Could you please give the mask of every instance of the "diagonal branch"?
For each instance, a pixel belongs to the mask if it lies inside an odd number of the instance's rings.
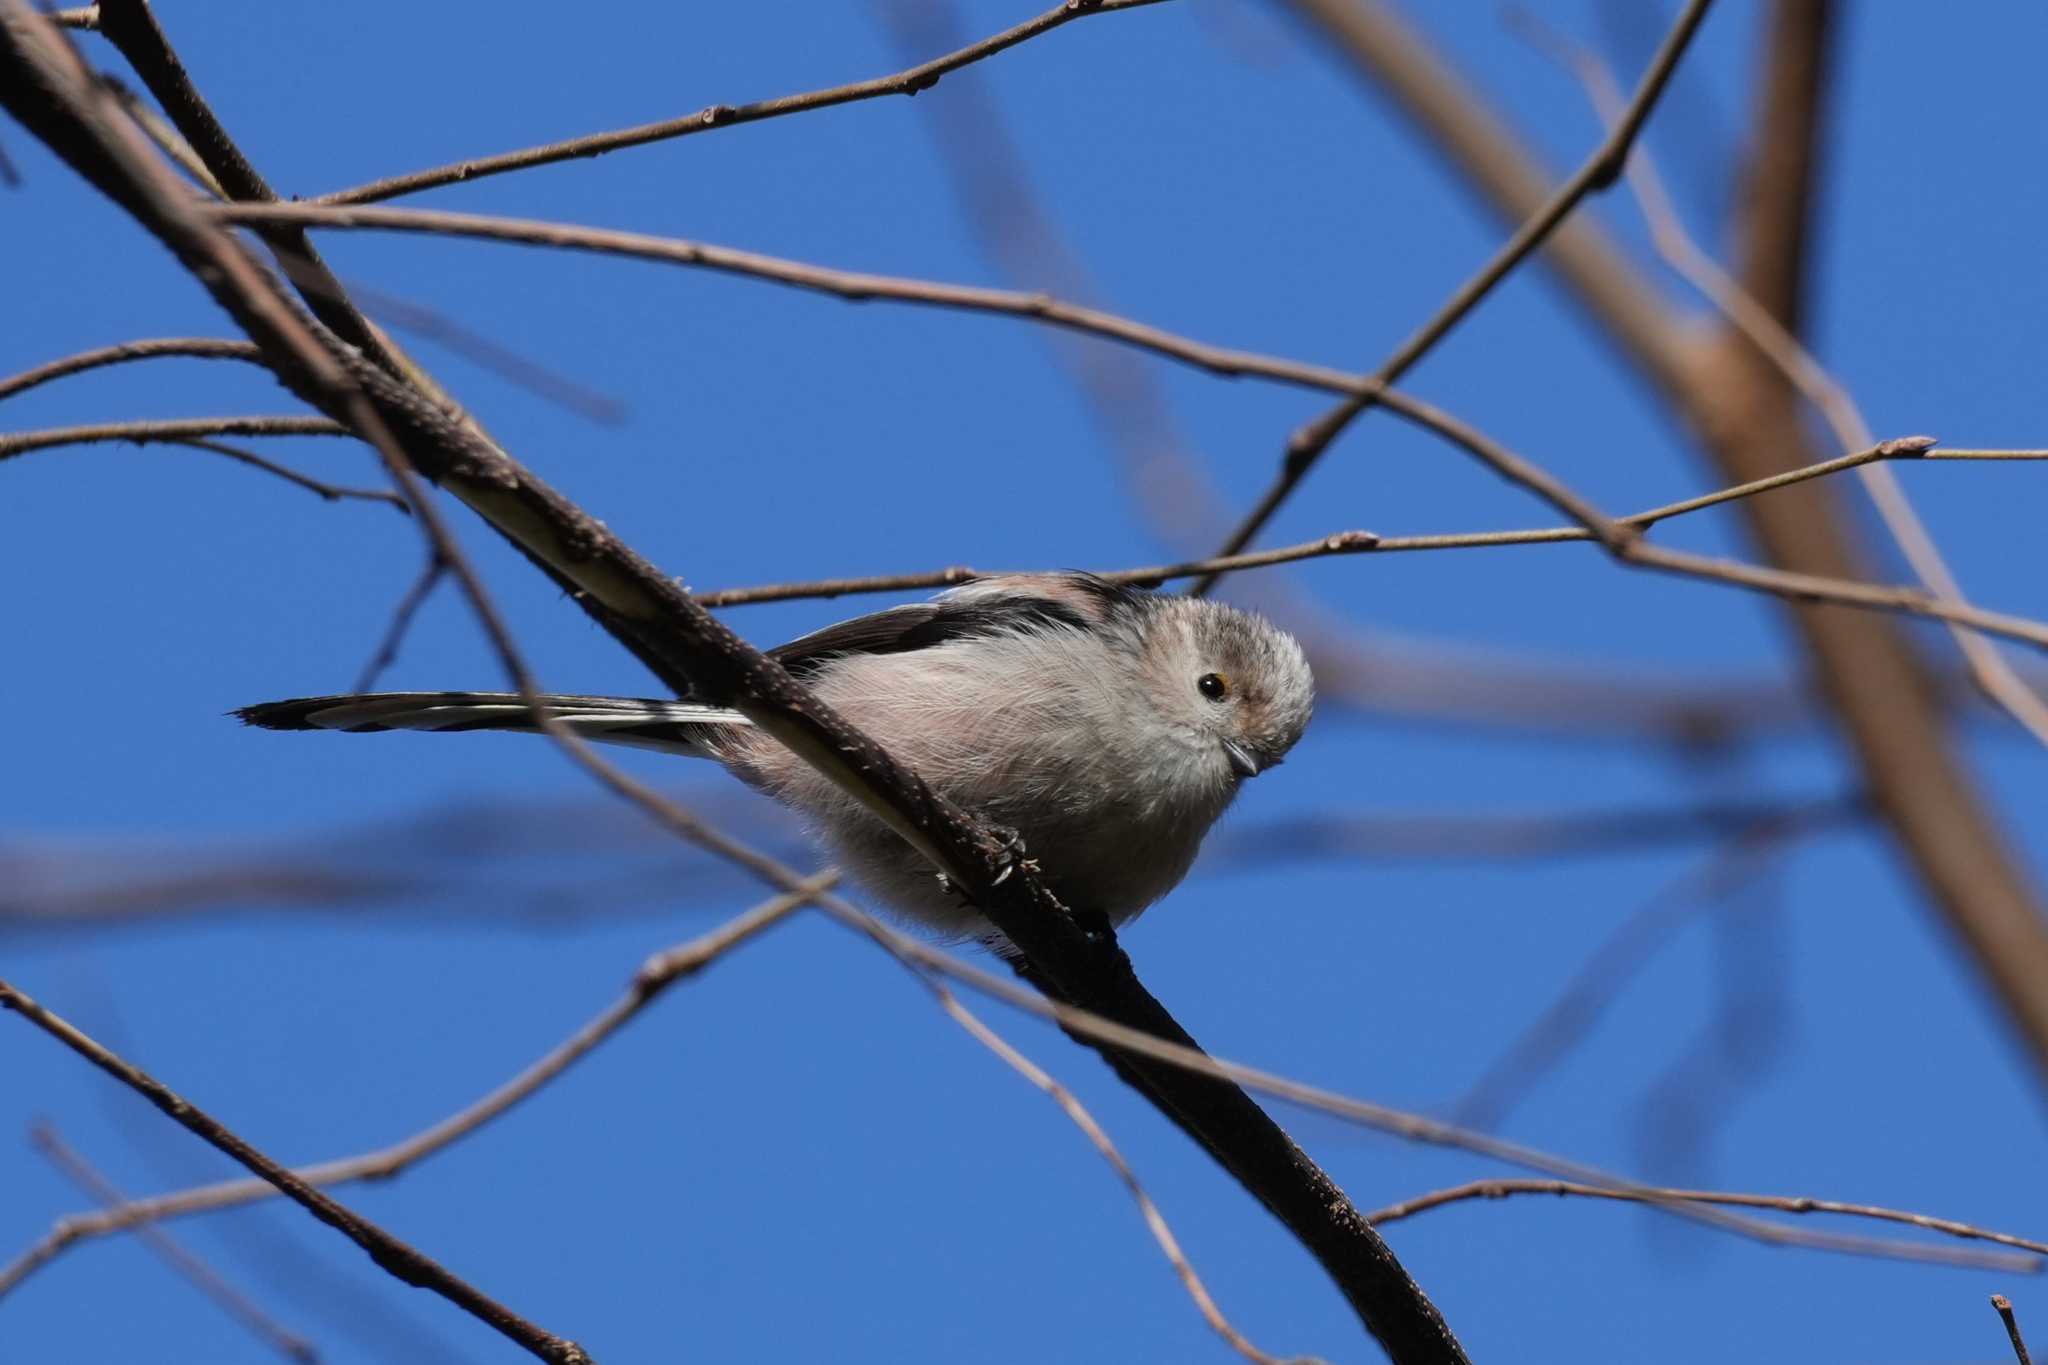
[[[438,1263],[326,1195],[262,1153],[167,1086],[111,1052],[9,984],[0,979],[0,1006],[16,1013],[148,1100],[174,1121],[254,1173],[362,1248],[380,1267],[406,1283],[430,1290],[458,1305],[538,1357],[562,1365],[589,1365],[590,1358],[572,1341],[555,1336],[511,1311]]]
[[[1646,148],[1633,151],[1626,177],[1659,254],[1782,372],[1826,423],[1844,452],[1871,446],[1876,440],[1854,398],[1772,314],[1752,297],[1691,237]],[[1959,602],[1963,596],[1959,583],[1897,478],[1887,468],[1860,467],[1856,475],[1915,574],[1935,595]],[[1963,626],[1949,625],[1977,686],[2039,740],[2048,744],[2048,706],[2020,677],[1996,645]],[[1620,116],[1624,99],[1611,71],[1598,55],[1549,31],[1533,15],[1521,14],[1517,20],[1543,50],[1556,56],[1578,79],[1601,117],[1611,123]]]
[[[1689,0],[1656,52],[1621,120],[1574,175],[1523,221],[1510,240],[1429,319],[1372,373],[1368,382],[1376,389],[1394,384],[1557,231],[1589,195],[1614,185],[1627,163],[1628,152],[1705,17],[1711,0]],[[1278,476],[1218,553],[1235,554],[1251,543],[1348,424],[1376,402],[1378,395],[1369,389],[1336,405],[1291,435]],[[1211,574],[1191,589],[1197,596],[1209,591],[1220,576]],[[1310,12],[1326,6],[1329,0],[1296,0]]]
[[[1402,1220],[1436,1208],[1475,1199],[1500,1199],[1529,1193],[1644,1203],[1665,1199],[1711,1205],[1766,1209],[1801,1215],[1819,1213],[1863,1218],[1915,1227],[1966,1240],[1983,1240],[2048,1256],[2048,1243],[1983,1228],[1976,1225],[1903,1210],[1802,1196],[1778,1196],[1741,1192],[1648,1187],[1631,1190],[1568,1181],[1512,1178],[1480,1180],[1427,1193],[1377,1210],[1368,1215],[1378,1224]],[[1760,1226],[1782,1233],[1788,1231],[1771,1222]],[[2028,1268],[2036,1271],[2042,1263],[2036,1258]],[[1835,1249],[1860,1250],[1852,1245]],[[1760,1240],[1772,1240],[1767,1233]]]
[[[752,122],[893,95],[913,96],[936,85],[942,76],[1085,17],[1157,4],[1164,0],[1065,0],[1047,12],[982,40],[892,74],[850,84],[739,105],[714,104],[685,116],[469,160],[391,177],[311,198],[312,203],[337,205],[378,202],[450,184],[582,158]]]
[[[1993,986],[2011,1023],[2048,1074],[2048,938],[2037,895],[1953,749],[1938,691],[1898,630],[1879,618],[1802,606],[1794,617],[1813,668],[1853,747],[1863,780],[1931,902]],[[1657,300],[1656,288],[1609,242],[1581,221],[1563,230],[1546,258],[1580,304],[1605,328],[1625,356],[1683,415],[1725,478],[1746,482],[1818,458],[1798,434],[1796,396],[1773,365],[1733,329],[1703,348]],[[1536,209],[1545,191],[1535,160],[1492,115],[1476,91],[1374,0],[1296,0],[1362,70],[1394,91],[1403,111],[1501,216],[1518,221]],[[1795,335],[1814,135],[1827,29],[1824,5],[1781,4],[1765,49],[1770,59],[1755,145],[1761,153],[1746,200],[1753,221],[1738,281]],[[1794,572],[1862,579],[1863,567],[1831,502],[1790,492],[1745,505],[1752,531],[1771,561]]]
[[[260,347],[287,388],[337,420],[393,437],[405,460],[485,518],[671,688],[734,707],[858,799],[953,879],[1059,995],[1118,1020],[1139,1036],[1193,1048],[1192,1039],[1141,983],[1114,941],[1091,937],[1029,869],[1017,867],[1004,841],[929,788],[691,600],[684,590],[448,409],[326,336],[324,358],[302,354],[299,337],[318,328],[295,311],[218,226],[198,214],[160,165],[140,155],[96,120],[86,80],[38,21],[12,0],[0,9],[0,105],[167,246]],[[1113,1061],[1301,1239],[1397,1362],[1461,1362],[1464,1354],[1429,1300],[1334,1184],[1237,1085],[1112,1052]],[[337,387],[328,368],[342,369],[355,387]]]
[[[320,1357],[310,1342],[280,1324],[206,1263],[159,1227],[145,1226],[139,1234],[161,1261],[253,1334],[288,1359],[314,1365]],[[109,1210],[127,1204],[127,1198],[46,1122],[38,1121],[30,1129],[30,1142],[75,1185]]]
[[[59,378],[103,367],[152,358],[171,356],[238,360],[261,364],[261,354],[254,345],[245,341],[204,338],[154,338],[133,341],[73,354],[0,380],[0,400]]]

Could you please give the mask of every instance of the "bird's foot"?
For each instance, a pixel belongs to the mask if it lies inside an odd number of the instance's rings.
[[[1019,869],[1035,874],[1041,870],[1038,862],[1026,855],[1026,845],[1020,831],[1007,825],[989,823],[985,826],[993,837],[995,848],[992,860],[998,869],[991,886],[1000,886]]]

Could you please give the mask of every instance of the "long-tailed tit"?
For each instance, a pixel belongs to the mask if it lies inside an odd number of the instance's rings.
[[[1122,924],[1167,893],[1184,877],[1206,833],[1247,779],[1279,763],[1309,723],[1313,700],[1312,676],[1296,640],[1258,616],[1205,600],[1123,588],[1084,574],[990,576],[917,603],[847,620],[767,652],[817,695],[953,802],[1017,833],[1062,902]],[[925,861],[867,809],[736,712],[689,702],[563,695],[543,699],[558,721],[586,738],[716,759],[751,785],[805,815],[834,858],[887,905],[947,936],[986,936],[988,923],[944,885]],[[515,693],[416,692],[319,697],[261,704],[235,713],[251,725],[280,730],[537,730],[532,712]]]

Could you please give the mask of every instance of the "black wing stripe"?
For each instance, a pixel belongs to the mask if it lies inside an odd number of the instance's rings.
[[[943,601],[899,607],[838,623],[766,652],[797,677],[809,678],[830,659],[849,654],[897,654],[930,648],[958,639],[1058,628],[1087,629],[1092,622],[1072,605],[1047,598],[1022,596],[1000,600]]]

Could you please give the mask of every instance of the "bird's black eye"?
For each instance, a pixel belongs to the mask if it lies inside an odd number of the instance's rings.
[[[1229,681],[1224,674],[1211,672],[1198,679],[1198,689],[1202,695],[1213,702],[1220,702],[1228,697],[1230,690]]]

